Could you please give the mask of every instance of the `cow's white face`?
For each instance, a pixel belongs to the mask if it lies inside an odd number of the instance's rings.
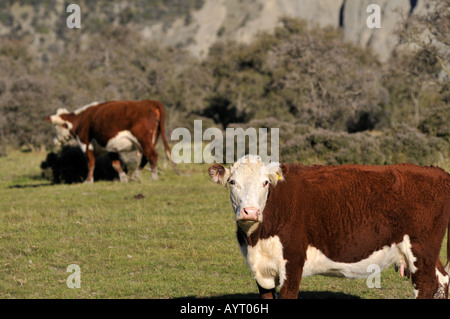
[[[63,119],[60,115],[69,113],[67,110],[63,109],[58,109],[57,113],[48,117],[47,118],[47,122],[48,121],[54,126],[56,133],[56,137],[57,143],[62,144],[64,144],[68,142],[72,137],[72,135],[70,131],[72,128],[72,123]]]
[[[235,163],[230,169],[226,168],[218,164],[214,165],[209,168],[209,174],[214,181],[225,186],[228,184],[230,188],[230,195],[232,206],[234,210],[238,224],[243,225],[249,225],[262,222],[263,218],[263,212],[266,205],[269,189],[269,185],[275,186],[279,180],[283,180],[282,171],[279,163],[263,163],[259,156],[251,155],[246,155]]]

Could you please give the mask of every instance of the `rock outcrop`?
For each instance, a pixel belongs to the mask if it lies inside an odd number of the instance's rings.
[[[263,31],[271,32],[279,23],[281,17],[287,16],[305,19],[312,26],[342,28],[345,40],[355,43],[364,47],[371,47],[382,61],[387,59],[398,41],[395,30],[399,22],[410,14],[425,13],[430,0],[265,0],[204,0],[199,2],[198,9],[188,7],[186,12],[175,14],[172,19],[168,20],[157,14],[151,19],[146,19],[145,10],[150,4],[127,2],[98,1],[94,6],[83,1],[79,2],[82,9],[82,32],[84,37],[99,29],[94,26],[109,23],[114,25],[125,24],[140,32],[147,39],[159,42],[163,45],[185,48],[195,56],[201,58],[207,56],[209,48],[217,41],[230,40],[247,43],[251,42],[257,33]],[[18,1],[0,5],[0,35],[6,36],[12,34],[16,36],[33,35],[32,45],[42,54],[58,53],[64,50],[64,43],[67,39],[67,30],[63,30],[67,14],[62,0],[53,0],[52,5],[38,5],[22,4]],[[373,3],[379,5],[381,12],[381,28],[370,29],[366,23],[368,17],[367,6]]]
[[[345,40],[361,45],[371,47],[382,61],[386,60],[398,42],[398,38],[395,34],[397,24],[410,14],[426,11],[427,0],[376,0],[364,0],[360,1],[342,0],[256,0],[243,2],[236,0],[208,0],[201,9],[192,13],[192,21],[186,26],[184,19],[180,18],[169,28],[164,31],[161,23],[144,29],[144,35],[148,38],[155,39],[167,45],[183,46],[196,56],[201,57],[206,56],[210,45],[218,40],[233,40],[249,43],[259,31],[272,31],[279,22],[280,17],[287,16],[305,19],[311,26],[343,28]],[[366,22],[371,12],[367,12],[367,7],[373,3],[379,5],[381,12],[381,28],[369,28]]]

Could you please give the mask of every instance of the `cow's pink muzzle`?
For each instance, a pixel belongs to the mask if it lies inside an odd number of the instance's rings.
[[[259,221],[260,211],[261,210],[255,207],[244,207],[241,211],[239,220],[242,221]]]

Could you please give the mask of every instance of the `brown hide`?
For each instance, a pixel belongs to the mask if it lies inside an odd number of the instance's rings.
[[[156,101],[111,101],[92,106],[83,111],[78,114],[70,113],[61,115],[62,119],[70,121],[74,126],[73,131],[83,143],[87,144],[94,138],[101,146],[105,147],[108,141],[121,131],[128,130],[133,133],[136,137],[152,134],[154,129],[158,129],[158,125],[161,118],[162,105]]]
[[[105,147],[109,141],[120,132],[126,130],[131,132],[138,141],[142,149],[143,157],[138,169],[141,170],[149,161],[153,172],[156,172],[157,154],[155,146],[159,134],[161,134],[166,154],[175,170],[176,171],[170,157],[170,149],[168,145],[164,130],[165,113],[164,108],[160,102],[152,100],[145,100],[143,101],[114,101],[106,102],[91,106],[74,113],[61,114],[60,116],[63,120],[68,121],[73,125],[71,132],[72,135],[77,137],[87,147],[83,151],[87,153],[89,170],[87,181],[93,181],[93,171],[95,164],[95,159],[92,152],[88,148],[92,140],[95,140],[100,146]],[[113,163],[117,168],[121,171],[117,163]]]
[[[280,293],[282,297],[296,297],[308,246],[312,245],[335,262],[353,263],[368,257],[374,252],[392,244],[401,242],[404,235],[409,235],[418,270],[413,276],[413,283],[420,288],[418,297],[431,298],[436,290],[435,265],[441,269],[442,265],[438,259],[440,248],[450,218],[450,175],[440,168],[430,167],[421,167],[409,164],[382,166],[347,165],[337,166],[315,166],[307,167],[297,164],[288,165],[282,164],[285,181],[270,189],[262,223],[246,240],[249,245],[253,246],[261,239],[265,239],[275,235],[279,237],[283,246],[283,255],[287,262],[287,280]],[[245,235],[238,228],[238,239],[241,244],[245,241]]]

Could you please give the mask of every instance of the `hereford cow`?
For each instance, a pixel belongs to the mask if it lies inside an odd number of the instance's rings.
[[[392,264],[405,265],[411,273],[414,290],[416,298],[447,298],[449,277],[439,259],[439,254],[450,216],[450,175],[440,168],[430,167],[421,167],[409,164],[386,166],[347,165],[337,166],[315,166],[307,167],[297,164],[262,163],[258,156],[247,155],[228,168],[218,164],[209,167],[209,174],[216,183],[229,186],[231,202],[236,216],[238,241],[242,252],[257,282],[262,298],[276,297],[276,286],[280,285],[280,298],[297,298],[301,278],[317,274],[354,278],[365,277],[373,273],[373,265],[378,265],[381,271]]]
[[[175,170],[164,130],[165,112],[161,103],[157,101],[147,100],[143,101],[113,101],[101,103],[92,103],[73,112],[69,112],[65,109],[58,109],[57,114],[45,118],[55,126],[58,140],[63,143],[74,137],[82,151],[86,153],[88,160],[88,173],[85,182],[93,182],[95,165],[94,148],[100,148],[111,153],[129,152],[138,149],[143,155],[140,164],[132,175],[132,179],[138,179],[145,164],[149,161],[153,179],[157,179],[157,155],[155,145],[160,134],[162,138],[166,154]],[[118,173],[121,181],[128,181],[127,175],[122,169],[118,157],[112,163],[114,168]]]

